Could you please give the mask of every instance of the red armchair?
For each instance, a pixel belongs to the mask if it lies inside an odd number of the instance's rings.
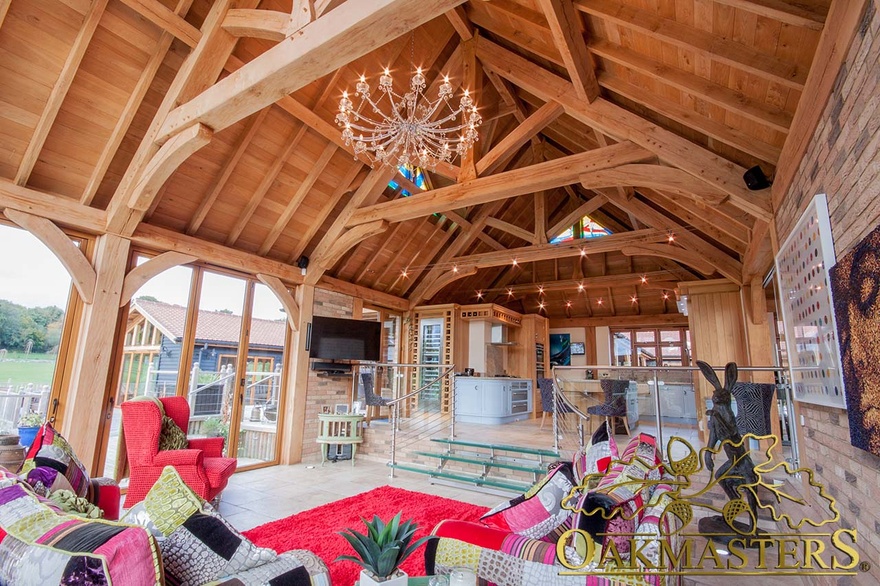
[[[190,488],[205,500],[213,500],[225,487],[237,464],[235,458],[222,457],[224,438],[189,438],[188,449],[159,451],[158,447],[162,421],[162,415],[157,405],[150,401],[128,401],[121,405],[123,417],[122,422],[130,469],[130,478],[124,506],[128,508],[141,501],[159,477],[164,467],[170,465],[174,467]],[[170,397],[160,399],[166,414],[183,430],[187,431],[189,420],[189,407],[186,397]]]

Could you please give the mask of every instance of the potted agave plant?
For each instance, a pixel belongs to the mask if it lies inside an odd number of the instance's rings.
[[[412,543],[412,539],[418,527],[410,520],[401,523],[401,513],[398,513],[387,525],[376,515],[371,522],[361,518],[368,530],[366,534],[359,533],[350,528],[339,533],[348,541],[358,556],[345,555],[337,557],[336,561],[345,560],[351,561],[363,567],[360,576],[360,586],[406,586],[409,577],[398,569],[401,563],[430,537],[424,537]]]

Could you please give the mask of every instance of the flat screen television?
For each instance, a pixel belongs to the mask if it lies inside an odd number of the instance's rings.
[[[349,360],[380,361],[380,353],[382,324],[378,322],[315,316],[312,320],[309,353],[310,358],[315,358],[327,360]]]
[[[585,355],[585,343],[577,342],[571,342],[570,347],[571,355]]]

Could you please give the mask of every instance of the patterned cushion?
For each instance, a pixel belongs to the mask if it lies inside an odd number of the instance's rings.
[[[583,484],[585,478],[595,475],[607,473],[611,463],[619,457],[618,447],[611,433],[607,422],[603,422],[593,435],[588,446],[582,451],[576,453],[573,460],[573,468],[576,480]],[[597,483],[599,478],[595,477],[587,479],[592,482]]]
[[[188,445],[188,441],[185,433],[177,424],[175,421],[166,415],[163,415],[158,447],[158,451],[187,449]]]
[[[561,508],[562,500],[575,487],[571,464],[566,462],[557,464],[545,478],[531,488],[524,494],[501,504],[482,516],[481,520],[485,523],[509,530],[516,534],[534,539],[540,539],[553,532],[568,521],[572,511]]]
[[[47,422],[38,430],[37,435],[29,450],[19,473],[23,475],[38,467],[44,467],[57,472],[45,487],[49,490],[62,489],[70,490],[80,497],[84,497],[94,503],[94,498],[89,498],[96,491],[96,487],[92,487],[89,476],[84,466],[78,459],[66,439]]]
[[[257,547],[226,522],[213,508],[194,493],[183,481],[174,468],[169,466],[164,469],[158,480],[142,502],[132,507],[123,520],[142,525],[160,538],[161,553],[167,581],[181,586],[202,584],[234,578],[227,583],[234,584],[236,579],[243,584],[313,585],[330,584],[326,568],[318,559],[307,561],[320,569],[317,579],[305,565],[302,556],[279,556],[273,550]]]
[[[162,584],[162,573],[156,541],[143,529],[106,521],[93,520],[62,514],[48,502],[33,493],[28,484],[0,468],[0,574],[0,584],[74,584],[86,586],[112,584]]]

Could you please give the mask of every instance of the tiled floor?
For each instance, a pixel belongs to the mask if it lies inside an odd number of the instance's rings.
[[[327,463],[323,467],[319,464],[301,464],[268,468],[239,473],[233,476],[222,497],[220,511],[237,529],[244,530],[343,498],[353,496],[379,486],[390,485],[409,490],[419,491],[487,507],[495,506],[503,498],[462,489],[430,484],[425,476],[405,473],[395,473],[395,478],[389,478],[389,470],[384,464],[359,458],[353,468],[349,462]]]

